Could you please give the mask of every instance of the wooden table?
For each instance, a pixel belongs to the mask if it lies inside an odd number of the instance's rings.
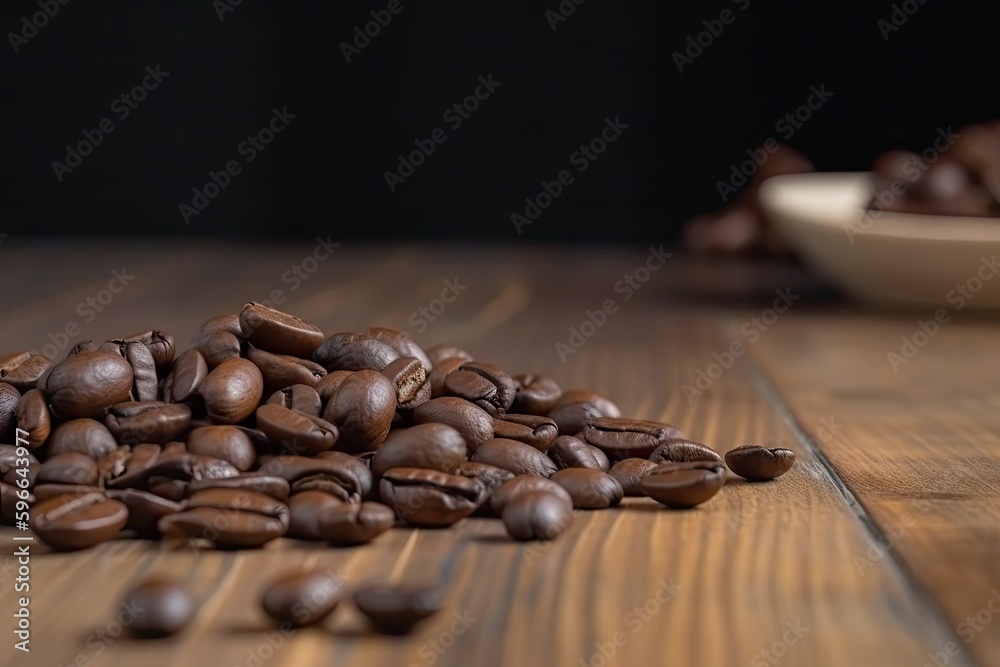
[[[36,543],[31,564],[32,653],[13,651],[14,570],[7,558],[0,599],[2,665],[274,666],[327,665],[565,666],[644,665],[1000,665],[1000,392],[994,370],[999,341],[996,321],[959,313],[895,370],[888,358],[932,311],[886,316],[840,304],[774,271],[694,264],[677,256],[665,260],[628,299],[616,283],[626,275],[644,278],[647,249],[371,247],[345,243],[317,262],[312,245],[38,243],[8,237],[0,247],[3,284],[2,349],[68,345],[154,327],[170,331],[183,343],[208,316],[238,309],[245,300],[273,300],[331,333],[379,324],[407,330],[426,346],[451,340],[513,371],[532,370],[553,376],[565,387],[586,386],[608,393],[629,415],[673,423],[691,437],[723,451],[745,442],[790,447],[799,457],[793,472],[770,484],[731,483],[709,503],[691,511],[671,511],[641,499],[607,511],[577,512],[574,528],[553,543],[512,543],[497,520],[469,519],[452,530],[394,529],[368,546],[343,550],[283,539],[261,550],[235,553],[165,549],[156,543],[116,541],[82,553],[55,554]],[[446,585],[448,609],[406,638],[374,637],[347,603],[324,626],[283,636],[265,622],[257,603],[262,586],[277,573],[305,566],[337,571],[352,584],[372,580]],[[191,584],[202,607],[195,624],[175,640],[147,642],[116,638],[117,597],[134,581],[164,570]],[[616,310],[562,361],[556,347],[610,298]],[[752,284],[762,288],[768,299],[749,305],[690,298],[698,290],[719,293]],[[119,294],[102,293],[115,270],[133,276]],[[9,555],[15,530],[3,529],[0,540]],[[67,343],[59,334],[74,322],[80,329]],[[773,289],[789,287],[788,309]]]

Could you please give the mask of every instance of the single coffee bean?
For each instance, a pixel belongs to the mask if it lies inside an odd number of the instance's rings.
[[[501,516],[504,526],[511,537],[521,541],[554,539],[567,530],[574,523],[571,508],[561,497],[545,491],[531,491],[519,495],[510,501],[504,509]]]
[[[291,456],[261,457],[259,473],[281,477],[290,483],[292,494],[297,494],[307,490],[322,490],[334,495],[343,502],[358,503],[371,492],[373,483],[372,476],[367,464],[359,459],[341,452],[322,452],[315,457]]]
[[[262,596],[261,604],[266,614],[284,627],[302,628],[320,623],[333,612],[342,598],[344,585],[341,579],[329,572],[315,571],[285,576],[269,585]]]
[[[119,403],[111,407],[103,423],[119,443],[132,446],[142,443],[163,444],[174,440],[187,430],[191,422],[192,415],[190,407],[185,404],[173,404],[156,401],[128,402]]]
[[[626,458],[614,464],[607,473],[618,481],[622,488],[625,496],[641,496],[645,495],[639,487],[639,483],[642,478],[658,465],[646,459],[634,458]]]
[[[576,435],[594,420],[602,416],[599,410],[593,404],[585,402],[573,402],[557,406],[548,416],[557,424],[560,435]]]
[[[172,335],[155,330],[151,330],[123,338],[126,343],[139,342],[146,346],[154,360],[155,368],[162,373],[168,372],[175,356],[175,343]]]
[[[377,450],[388,435],[396,409],[396,390],[392,383],[379,372],[372,370],[360,370],[343,381],[328,403],[323,414],[325,419],[337,425],[340,433],[335,447],[340,451],[355,453]]]
[[[439,344],[427,349],[426,353],[432,364],[432,369],[437,367],[443,360],[451,358],[459,358],[464,362],[473,360],[473,356],[462,348],[452,344]]]
[[[144,535],[158,535],[157,523],[163,517],[183,510],[183,504],[147,492],[135,489],[125,489],[121,490],[109,489],[104,492],[108,498],[116,500],[124,504],[128,510],[128,518],[124,528],[136,531]]]
[[[356,371],[339,370],[327,373],[327,375],[323,376],[316,385],[315,388],[320,397],[322,405],[325,405],[340,386],[345,379]]]
[[[329,371],[344,370],[360,371],[369,370],[380,371],[401,355],[385,343],[360,333],[339,333],[331,336],[313,353],[313,360],[320,364]]]
[[[393,509],[400,519],[409,524],[422,527],[439,527],[450,526],[475,511],[485,497],[485,490],[477,480],[428,469],[410,468],[396,468],[385,471],[380,482],[380,493],[382,501]]]
[[[70,451],[48,457],[44,462],[36,480],[36,484],[75,484],[97,486],[99,480],[98,463],[84,453]]]
[[[430,385],[427,381],[426,372],[420,360],[415,357],[408,356],[399,358],[387,365],[381,372],[392,383],[396,393],[397,406],[402,409],[410,409],[414,408],[430,399]]]
[[[517,475],[537,475],[543,477],[550,477],[557,469],[555,463],[543,453],[530,446],[518,441],[501,438],[496,438],[483,443],[473,454],[469,460],[489,464],[509,471]]]
[[[226,314],[211,318],[203,324],[193,337],[190,347],[202,355],[209,368],[213,369],[226,360],[239,357],[241,353],[242,337],[238,314]]]
[[[680,508],[690,508],[709,500],[726,484],[726,468],[721,462],[705,461],[688,462],[660,464],[644,476],[639,483],[640,490],[647,496],[669,507]]]
[[[795,453],[791,450],[784,448],[767,448],[755,445],[742,445],[726,453],[725,460],[730,469],[738,475],[750,481],[764,481],[774,479],[782,475],[793,467],[796,457]]]
[[[17,409],[21,396],[20,392],[11,385],[4,382],[0,382],[0,442],[13,442],[15,434]]]
[[[187,438],[187,450],[194,454],[207,456],[228,461],[238,470],[243,471],[249,470],[253,465],[256,459],[256,452],[250,439],[245,433],[232,426],[206,426],[191,430]]]
[[[703,461],[716,461],[720,462],[724,459],[716,451],[705,445],[692,441],[676,438],[657,446],[649,456],[649,460],[655,463]]]
[[[513,377],[516,384],[516,395],[511,410],[517,413],[533,415],[548,415],[556,406],[563,393],[557,383],[551,378],[529,374],[522,374]]]
[[[602,395],[587,389],[571,389],[562,393],[556,405],[563,405],[576,402],[586,402],[595,406],[601,414],[601,416],[615,418],[621,417],[621,413],[617,405],[609,399]]]
[[[559,434],[559,429],[555,422],[547,417],[521,414],[507,413],[494,417],[494,437],[518,440],[546,453],[553,442]]]
[[[430,373],[433,366],[428,356],[418,344],[406,333],[383,327],[372,327],[367,330],[367,335],[387,345],[393,349],[402,357],[413,357],[418,359],[423,367],[426,375]]]
[[[189,349],[178,356],[164,382],[163,392],[166,402],[187,402],[195,397],[202,383],[208,375],[208,365],[203,355],[197,349]]]
[[[121,603],[121,609],[130,610],[129,622],[125,624],[132,635],[138,638],[157,638],[175,634],[183,629],[194,616],[196,608],[192,595],[186,587],[166,579],[154,578],[145,581],[124,594]]]
[[[265,403],[283,407],[297,412],[319,418],[322,407],[321,398],[317,390],[307,384],[294,384],[274,392]]]
[[[29,507],[36,503],[36,497],[26,489],[22,489],[17,485],[4,482],[0,482],[0,516],[5,524],[13,526],[19,512],[24,511],[25,504]],[[21,503],[19,510],[18,503]]]
[[[562,486],[550,479],[533,475],[519,475],[505,482],[495,489],[490,498],[490,506],[498,516],[503,514],[504,509],[511,501],[520,496],[534,491],[545,492],[560,498],[566,505],[568,511],[573,505],[572,497]]]
[[[441,591],[436,588],[423,588],[377,585],[357,589],[353,595],[353,600],[358,609],[366,616],[374,628],[380,633],[390,635],[405,635],[420,622],[440,611],[443,605]]]
[[[463,398],[476,404],[492,416],[504,413],[509,410],[516,394],[516,386],[512,378],[496,365],[484,362],[472,361],[463,364],[456,370],[446,376],[444,381],[445,389],[449,394]]]
[[[358,504],[342,504],[330,508],[319,517],[319,533],[322,539],[341,545],[356,545],[368,543],[391,528],[395,521],[395,512],[390,508],[377,502],[365,502]]]
[[[20,392],[23,393],[37,386],[40,378],[53,366],[52,361],[43,355],[30,352],[22,352],[0,356],[0,380],[12,386]]]
[[[100,352],[82,352],[77,355],[69,357],[55,365],[48,376],[46,397],[54,413],[63,419],[101,416],[114,404],[129,400],[132,387],[133,376],[131,367],[126,360],[116,355]]]
[[[570,468],[585,468],[601,470],[602,465],[594,453],[595,449],[583,441],[571,436],[558,436],[553,442],[547,453],[559,469]]]
[[[31,389],[22,396],[18,405],[16,415],[17,428],[27,432],[27,446],[32,449],[37,449],[49,438],[51,427],[51,417],[44,393],[39,389]]]
[[[239,323],[242,336],[254,346],[274,353],[309,358],[318,347],[323,344],[324,338],[323,332],[317,327],[307,323],[299,318],[260,304],[249,302],[243,306],[239,316]]]
[[[205,539],[221,548],[251,548],[260,546],[285,534],[289,524],[289,511],[287,505],[261,493],[243,489],[213,488],[194,493],[186,502],[186,510],[163,517],[158,523],[159,532],[166,534],[177,534],[189,539]]]
[[[49,437],[47,451],[50,456],[64,452],[73,451],[85,454],[96,461],[116,450],[118,445],[113,435],[104,425],[94,419],[86,418],[81,418],[68,421],[61,424],[54,429]]]
[[[30,527],[39,539],[55,550],[66,551],[84,549],[114,538],[126,524],[128,513],[126,506],[119,501],[108,499],[102,494],[92,493],[81,495],[64,494],[35,505],[30,512]]]
[[[347,503],[340,497],[322,490],[305,490],[292,495],[288,501],[290,516],[290,522],[287,537],[308,540],[326,540],[321,528],[321,519],[332,512],[337,508],[349,504],[360,507],[360,503]]]
[[[208,416],[215,424],[237,424],[253,414],[263,394],[263,379],[260,372],[253,363],[245,359],[236,358],[224,361],[209,373],[199,388],[199,394],[203,397]]]
[[[470,451],[473,451],[483,443],[493,438],[494,421],[486,411],[476,405],[458,397],[443,397],[432,399],[417,407],[412,414],[415,424],[434,423],[442,423],[453,427],[463,436]]]
[[[601,417],[593,420],[576,436],[589,444],[600,448],[611,458],[641,457],[646,459],[661,444],[682,437],[679,430],[668,424],[657,422],[630,419]]]
[[[435,423],[427,423],[393,431],[376,453],[371,462],[371,470],[374,478],[380,478],[384,472],[392,468],[406,467],[431,469],[451,473],[462,463],[466,461],[467,446],[464,439],[458,431],[447,424]]]
[[[226,488],[251,490],[271,497],[282,502],[286,502],[291,492],[290,484],[285,479],[272,475],[267,475],[256,472],[248,472],[237,476],[218,479],[209,479],[193,480],[187,483],[186,490],[186,497],[203,490],[211,488]]]
[[[158,445],[143,443],[131,449],[124,447],[110,453],[99,461],[98,466],[104,486],[108,488],[127,488],[139,486],[145,483],[148,469],[157,463],[162,448]],[[120,452],[125,449],[123,457]]]
[[[488,498],[492,495],[493,491],[508,480],[512,479],[516,476],[509,471],[484,463],[468,461],[462,461],[451,473],[477,480],[482,484],[486,492]]]
[[[331,449],[337,442],[340,436],[340,431],[335,425],[319,417],[315,417],[276,405],[264,404],[257,409],[256,418],[258,427],[274,445],[286,451],[310,455]]]
[[[326,373],[323,367],[307,359],[300,359],[294,356],[274,354],[248,345],[245,357],[258,367],[264,382],[264,392],[269,395],[277,391],[294,384],[303,384],[314,387]]]
[[[622,487],[613,477],[599,470],[586,468],[566,468],[553,473],[551,480],[561,485],[571,496],[575,507],[583,509],[602,509],[618,505],[623,498],[624,494]]]
[[[452,372],[458,369],[462,364],[466,363],[466,359],[459,357],[452,357],[440,360],[434,367],[428,377],[428,379],[431,389],[431,397],[436,398],[449,395],[445,385],[445,378]]]

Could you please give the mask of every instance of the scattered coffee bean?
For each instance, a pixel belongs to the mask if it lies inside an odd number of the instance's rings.
[[[602,395],[587,389],[571,389],[562,393],[558,400],[556,405],[563,405],[578,402],[586,402],[596,407],[603,417],[618,418],[622,416],[620,411],[617,405],[609,399]]]
[[[682,437],[680,431],[671,425],[657,422],[631,419],[602,417],[589,422],[577,436],[592,445],[601,449],[611,458],[649,457],[657,447],[671,440]]]
[[[622,501],[624,494],[623,489],[616,479],[599,470],[584,468],[566,468],[553,474],[551,480],[563,487],[569,494],[573,500],[574,507],[585,509],[602,509],[618,505]]]
[[[639,483],[640,490],[647,496],[669,507],[680,508],[690,508],[709,500],[726,484],[726,468],[721,462],[703,461],[688,462],[660,464],[644,476]]]
[[[398,352],[386,344],[367,335],[359,333],[340,333],[330,336],[313,354],[313,360],[325,367],[327,371],[346,370],[356,371],[367,370],[380,371],[400,356]]]
[[[440,527],[449,526],[474,512],[485,498],[485,489],[477,480],[433,470],[416,468],[393,468],[384,473],[380,482],[380,493],[382,501],[394,510],[399,519],[409,524],[424,527]]]
[[[320,516],[318,533],[320,538],[339,545],[356,545],[368,543],[391,528],[395,522],[395,512],[385,505],[374,502],[364,502],[359,504],[350,504],[344,503],[330,508]]]
[[[53,430],[47,444],[48,452],[50,456],[64,452],[75,451],[86,455],[93,459],[98,460],[116,450],[118,445],[112,433],[102,424],[94,419],[86,418],[65,421]]]
[[[656,447],[648,458],[654,463],[705,461],[723,461],[722,457],[719,453],[707,446],[697,442],[676,438]]]
[[[645,495],[639,487],[640,480],[653,469],[657,467],[658,464],[646,459],[634,458],[626,458],[614,464],[607,473],[618,481],[622,488],[625,496],[641,496]]]
[[[572,436],[558,436],[553,442],[547,453],[559,469],[570,468],[586,468],[602,470],[602,462],[595,454],[595,448]]]
[[[321,527],[322,518],[346,503],[342,498],[325,491],[312,489],[299,492],[292,496],[288,501],[290,516],[290,522],[287,536],[298,539],[315,540],[322,540],[326,539]]]
[[[441,590],[434,588],[420,588],[397,586],[370,586],[354,591],[353,600],[358,609],[365,615],[378,632],[390,635],[404,635],[420,622],[440,611],[443,605]]]
[[[324,419],[335,424],[340,431],[336,446],[339,451],[358,453],[377,450],[388,435],[396,409],[396,389],[390,381],[377,370],[360,370],[345,379],[330,399],[323,413]]]
[[[516,387],[516,395],[511,408],[513,412],[531,415],[547,415],[556,407],[562,395],[562,391],[557,383],[551,378],[529,374],[522,374],[513,377]]]
[[[397,359],[386,366],[381,372],[392,384],[396,392],[397,406],[403,409],[412,409],[430,399],[430,385],[427,381],[426,371],[420,360],[415,357],[405,356]]]
[[[285,450],[310,455],[331,449],[338,441],[341,433],[336,426],[324,419],[273,404],[265,404],[256,409],[256,420],[258,427],[268,438],[271,442]]]
[[[104,420],[105,425],[119,443],[132,446],[142,443],[162,444],[176,439],[187,430],[191,422],[191,408],[184,404],[171,404],[155,401],[126,402],[113,405]]]
[[[293,384],[304,384],[308,386],[315,386],[322,377],[326,375],[325,369],[320,365],[312,361],[287,355],[280,355],[256,348],[252,346],[248,346],[244,357],[254,364],[260,372],[263,380],[263,392],[268,395]]]
[[[501,438],[494,438],[482,444],[473,454],[470,460],[489,464],[509,471],[517,475],[537,475],[543,477],[550,477],[557,469],[556,465],[548,456],[534,448],[519,441]]]
[[[239,315],[239,326],[243,337],[256,347],[277,354],[292,355],[307,359],[324,342],[324,335],[319,328],[306,323],[299,318],[260,304],[248,302],[243,307]]]
[[[115,404],[130,400],[133,378],[132,368],[125,359],[117,355],[95,351],[87,351],[67,358],[55,365],[48,376],[45,395],[54,413],[62,419],[85,417],[99,417]]]
[[[277,405],[297,412],[319,418],[322,408],[322,400],[316,389],[306,384],[293,384],[273,392],[265,404]]]
[[[415,468],[424,468],[451,473],[462,463],[466,462],[467,447],[464,439],[458,431],[452,427],[442,423],[427,423],[393,431],[371,459],[371,471],[375,478],[380,478],[384,472],[392,468],[408,467]]]
[[[130,622],[125,624],[134,636],[140,638],[154,638],[172,635],[182,630],[190,621],[195,613],[196,607],[190,592],[186,587],[165,579],[150,579],[124,594],[121,603],[121,608],[130,611]]]
[[[188,435],[187,442],[187,450],[193,454],[207,456],[227,461],[240,471],[248,471],[252,466],[256,458],[256,452],[248,435],[233,426],[206,426],[193,429]]]
[[[511,501],[521,495],[535,491],[542,491],[555,496],[563,500],[569,509],[573,507],[573,499],[563,487],[550,479],[533,475],[519,475],[503,483],[495,489],[490,498],[491,509],[498,515],[502,515],[505,508]]]
[[[555,422],[547,417],[542,416],[508,413],[499,415],[493,420],[494,437],[511,439],[523,442],[543,452],[547,452],[549,448],[560,432]]]
[[[116,500],[124,504],[128,510],[128,518],[124,528],[146,535],[158,534],[157,523],[163,517],[183,510],[183,504],[137,489],[128,489],[120,490],[108,489],[104,494],[110,499]]]
[[[66,551],[84,549],[114,538],[127,523],[128,511],[123,503],[110,499],[99,493],[88,493],[83,495],[63,494],[39,503],[32,508],[30,515],[30,527],[39,539],[55,550]]]
[[[727,452],[725,456],[726,463],[733,472],[750,481],[763,481],[775,479],[790,470],[794,464],[796,457],[794,451],[784,448],[767,448],[755,445],[743,445]]]
[[[463,364],[445,377],[444,384],[445,390],[451,395],[460,397],[476,404],[492,416],[504,413],[510,408],[516,394],[516,386],[512,378],[496,365],[484,362],[471,361]]]
[[[320,623],[333,612],[342,598],[344,583],[339,577],[328,572],[315,571],[283,577],[269,586],[264,592],[261,602],[263,609],[268,616],[281,624],[288,624],[295,628],[301,628]]]
[[[493,437],[494,421],[486,411],[474,404],[460,398],[448,396],[432,399],[417,407],[413,412],[413,419],[416,424],[431,423],[442,423],[454,427],[462,436],[471,452],[485,442]]]
[[[206,410],[210,419],[217,424],[235,424],[241,422],[254,413],[263,394],[263,378],[257,367],[247,359],[235,358],[224,361],[209,373],[201,384],[198,391],[204,400]]]
[[[195,396],[208,374],[208,364],[202,354],[198,350],[190,349],[178,356],[165,380],[163,389],[164,397],[167,402],[187,402]]]
[[[371,327],[366,332],[368,336],[387,345],[396,351],[400,357],[413,357],[418,359],[423,367],[426,375],[430,373],[433,368],[431,360],[421,347],[406,333],[383,327]]]
[[[308,490],[321,490],[331,493],[344,502],[358,503],[372,491],[372,475],[367,464],[358,458],[339,452],[322,452],[315,457],[295,456],[275,456],[262,461],[258,471],[263,474],[281,477],[289,483],[293,494]]]
[[[585,402],[571,402],[556,407],[547,416],[557,424],[559,435],[577,435],[594,420],[602,417],[601,413],[593,404]]]
[[[239,357],[242,349],[242,333],[239,321],[239,316],[235,314],[226,314],[212,318],[204,323],[192,339],[191,348],[202,356],[207,365],[208,369],[213,369],[226,360]]]
[[[573,517],[570,505],[557,495],[544,491],[530,491],[514,497],[503,509],[501,517],[508,534],[514,539],[522,541],[535,540],[552,540],[559,536],[572,525]]]
[[[260,546],[285,534],[289,524],[289,511],[287,505],[258,492],[242,489],[212,488],[195,493],[187,501],[183,511],[165,516],[158,521],[160,533],[181,535],[186,538],[206,540],[221,548],[243,548]]]

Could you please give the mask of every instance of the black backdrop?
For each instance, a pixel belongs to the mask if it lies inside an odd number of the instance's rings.
[[[931,0],[896,3],[897,30],[887,33],[893,2],[825,3],[740,0],[688,3],[587,0],[551,27],[559,3],[399,0],[392,15],[387,0],[325,3],[201,0],[174,3],[7,0],[0,19],[5,115],[0,231],[8,233],[159,233],[183,235],[266,235],[407,238],[670,240],[689,215],[721,204],[716,186],[755,144],[774,136],[776,122],[807,100],[812,85],[834,93],[788,140],[824,169],[865,169],[877,152],[896,146],[918,149],[931,145],[937,129],[1000,116],[996,9],[984,16],[983,4]],[[438,127],[447,139],[391,193],[383,174]],[[510,218],[565,168],[574,176],[556,200],[518,234]],[[582,172],[575,150],[599,136],[607,117],[629,126]],[[457,129],[442,113],[476,91],[479,76],[500,84]],[[732,12],[719,35],[679,72],[674,58],[725,9]],[[251,162],[245,141],[285,108],[296,117]],[[372,20],[372,10],[391,21],[347,62],[341,45]],[[240,170],[213,199],[196,203],[192,188],[201,188],[232,159]],[[139,84],[157,64],[167,75],[132,109],[113,101]],[[65,149],[95,135],[105,117],[115,129],[75,165]],[[186,224],[179,205],[208,204]],[[43,5],[55,16],[36,15],[37,31],[24,25]]]

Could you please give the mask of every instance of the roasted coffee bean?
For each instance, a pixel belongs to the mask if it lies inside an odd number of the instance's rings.
[[[325,491],[317,490],[306,490],[295,494],[289,498],[288,503],[290,514],[290,523],[287,536],[292,538],[310,540],[326,540],[320,528],[320,519],[339,507],[348,504],[359,506],[359,503],[347,503],[339,497]]]
[[[339,452],[322,452],[314,458],[299,456],[278,456],[263,458],[259,468],[259,473],[281,477],[290,483],[293,495],[308,490],[322,490],[334,495],[344,502],[358,503],[372,491],[372,475],[366,463],[352,456]]]
[[[639,482],[644,476],[658,465],[646,459],[634,458],[626,458],[614,464],[607,473],[618,481],[622,488],[625,496],[641,496],[646,495],[639,489]]]
[[[793,467],[796,457],[795,453],[791,450],[784,448],[767,448],[755,445],[742,445],[726,453],[725,462],[734,473],[751,481],[764,481],[774,479],[782,475]]]
[[[116,500],[124,504],[128,510],[128,519],[124,527],[145,535],[158,534],[157,526],[160,519],[165,516],[181,511],[183,508],[182,504],[147,492],[135,489],[125,489],[121,490],[109,489],[104,492],[108,498]]]
[[[78,484],[48,483],[43,483],[34,486],[32,490],[37,502],[42,502],[49,499],[63,495],[81,495],[89,493],[99,493],[104,494],[104,489],[98,486]]]
[[[460,357],[449,357],[441,360],[435,365],[428,378],[431,389],[431,397],[435,398],[447,396],[448,392],[445,386],[445,378],[452,372],[456,370],[468,360]]]
[[[129,450],[123,447],[105,456],[99,463],[99,468],[105,488],[125,488],[138,486],[145,483],[147,469],[155,465],[158,460],[161,450],[159,445],[143,443]],[[124,457],[119,454],[121,449],[126,449]]]
[[[17,409],[21,396],[20,392],[11,385],[0,381],[0,442],[13,442],[15,438],[16,419]]]
[[[18,405],[16,415],[17,428],[27,432],[26,440],[28,448],[37,449],[49,438],[51,427],[51,417],[44,393],[39,389],[31,389],[22,396]]]
[[[46,385],[46,397],[54,413],[62,419],[102,416],[114,404],[129,400],[133,379],[132,369],[126,360],[116,355],[100,352],[82,352],[77,355],[66,358],[51,369]]]
[[[501,438],[495,438],[483,443],[473,454],[469,460],[490,464],[509,471],[517,475],[537,475],[543,477],[550,477],[557,469],[555,463],[543,453],[528,445],[518,441]]]
[[[240,358],[226,360],[212,370],[201,384],[199,393],[203,398],[208,416],[215,424],[237,424],[253,414],[263,394],[263,379],[259,370],[252,362]]]
[[[327,375],[323,376],[316,385],[315,389],[319,395],[323,406],[328,402],[330,398],[337,390],[345,379],[356,371],[339,370],[327,373]]]
[[[36,497],[26,489],[23,489],[14,484],[9,484],[5,482],[0,482],[0,515],[5,523],[12,525],[16,519],[19,512],[25,511],[28,507],[33,506],[36,502]],[[18,505],[21,501],[20,510]]]
[[[418,359],[423,367],[426,375],[430,373],[433,367],[429,358],[422,348],[407,334],[399,331],[383,327],[372,327],[367,330],[367,335],[387,345],[393,349],[402,357],[413,357]]]
[[[325,367],[327,371],[346,370],[356,371],[367,370],[380,371],[400,356],[393,348],[369,336],[359,333],[339,333],[331,336],[313,353],[313,360]]]
[[[199,352],[211,370],[226,360],[239,357],[241,353],[242,338],[242,332],[240,328],[239,316],[235,314],[227,314],[214,317],[204,323],[194,336],[191,343],[191,348]]]
[[[42,463],[42,467],[36,479],[36,484],[73,484],[97,486],[99,481],[98,463],[85,454],[79,452],[71,451],[50,456]]]
[[[457,369],[445,377],[444,386],[449,394],[463,398],[476,404],[494,417],[509,410],[516,394],[516,386],[512,378],[496,365],[487,362],[471,361],[463,364]]]
[[[630,419],[601,417],[588,423],[577,437],[602,450],[611,458],[648,457],[658,446],[682,436],[679,430],[668,424],[657,422]]]
[[[142,342],[128,342],[124,340],[110,340],[100,346],[99,351],[118,355],[127,361],[131,367],[133,376],[131,395],[133,401],[155,401],[157,397],[157,378],[155,362],[151,352]]]
[[[412,525],[424,527],[438,527],[449,526],[475,511],[485,496],[485,488],[476,480],[429,469],[411,468],[396,468],[385,471],[380,482],[380,493],[382,501],[393,509],[401,520]]]
[[[495,489],[490,498],[490,506],[497,515],[502,515],[505,508],[511,501],[520,496],[535,491],[548,493],[561,499],[566,505],[567,511],[573,507],[573,500],[567,491],[560,485],[550,479],[533,475],[519,475],[505,482]]]
[[[84,549],[114,538],[126,524],[128,513],[126,506],[118,501],[109,499],[99,492],[81,495],[64,494],[35,505],[30,512],[30,527],[40,540],[55,550],[66,551]]]
[[[138,638],[157,638],[175,634],[183,629],[194,616],[196,608],[192,595],[184,586],[166,579],[152,578],[125,593],[121,602],[121,609],[130,610],[129,622],[125,624],[132,635]]]
[[[187,438],[187,450],[194,454],[212,457],[228,461],[238,470],[245,471],[250,469],[256,460],[256,452],[250,438],[243,432],[232,426],[206,426],[191,430]]]
[[[615,478],[599,470],[586,468],[566,468],[553,474],[551,480],[559,484],[570,494],[575,507],[583,509],[602,509],[618,505],[623,498],[624,494],[622,487]]]
[[[183,452],[176,453],[169,451],[170,443],[163,450],[155,462],[144,470],[141,479],[152,487],[159,479],[168,480],[179,480],[184,482],[197,481],[207,479],[219,479],[239,476],[240,471],[227,461],[212,457]]]
[[[243,338],[247,339],[253,346],[276,354],[291,355],[308,359],[318,347],[323,344],[324,336],[319,328],[305,322],[299,318],[260,304],[249,302],[243,306],[239,316],[239,323]]]
[[[202,479],[188,482],[186,488],[186,495],[189,496],[200,491],[211,488],[247,489],[266,495],[283,502],[287,501],[291,491],[290,484],[284,479],[278,476],[262,474],[258,472],[248,472],[237,476],[218,479]]]
[[[376,453],[371,462],[371,472],[375,478],[381,477],[384,472],[392,468],[406,467],[431,469],[451,473],[462,463],[466,461],[467,446],[464,439],[458,431],[452,427],[441,423],[427,423],[393,431]]]
[[[155,368],[161,372],[168,371],[175,357],[175,343],[172,335],[153,330],[123,338],[126,343],[135,342],[144,344],[150,352],[154,360]]]
[[[469,450],[473,451],[483,443],[493,438],[494,421],[487,412],[474,404],[457,397],[443,397],[432,399],[417,407],[412,414],[415,424],[432,423],[443,423],[451,426],[457,430],[465,440]]]
[[[724,459],[714,450],[707,446],[697,442],[676,438],[657,446],[648,458],[654,463],[702,461],[716,461],[720,462]]]
[[[602,465],[594,453],[594,448],[573,436],[558,436],[546,452],[559,469],[570,468],[585,468],[601,470]]]
[[[395,519],[395,512],[390,508],[377,502],[365,502],[358,504],[345,503],[330,508],[319,517],[319,533],[323,539],[337,545],[358,545],[370,542],[393,526]]]
[[[557,405],[563,405],[578,402],[586,402],[595,406],[603,417],[609,417],[616,418],[621,417],[621,413],[617,405],[607,398],[597,393],[587,389],[571,389],[562,393],[557,402]]]
[[[555,422],[547,417],[531,415],[507,413],[494,417],[494,437],[518,440],[546,453],[553,442],[559,434],[558,427]]]
[[[174,404],[156,401],[145,402],[124,402],[112,406],[104,420],[104,424],[119,443],[132,446],[142,443],[162,444],[174,440],[187,430],[190,424],[192,415],[190,407],[184,404]]]
[[[50,369],[53,364],[51,360],[44,356],[33,352],[22,352],[12,354],[0,355],[0,380],[12,386],[22,393],[36,387],[41,377]]]
[[[340,578],[329,572],[310,572],[285,576],[269,585],[262,596],[261,604],[267,615],[284,627],[301,628],[320,623],[334,611],[343,596],[344,583]]]
[[[503,510],[501,516],[504,526],[511,537],[521,541],[554,539],[567,530],[574,523],[571,508],[561,497],[545,491],[530,491],[514,497]]]
[[[516,395],[511,408],[513,412],[531,415],[548,415],[556,406],[563,393],[557,383],[551,378],[529,374],[522,374],[513,377],[516,384]]]
[[[62,423],[53,430],[48,440],[47,452],[50,456],[64,452],[75,451],[86,455],[93,459],[98,460],[116,450],[118,445],[113,435],[104,425],[94,419],[86,418],[79,418]]]
[[[163,394],[166,402],[186,402],[195,397],[202,383],[208,375],[208,366],[206,360],[198,350],[190,349],[178,356],[164,382]]]
[[[459,358],[464,362],[473,360],[473,356],[462,348],[451,344],[439,344],[427,349],[426,353],[432,364],[432,369],[437,367],[444,360],[451,358]]]
[[[159,532],[166,534],[178,534],[189,539],[204,539],[222,548],[250,548],[260,546],[285,534],[289,524],[289,511],[286,505],[266,495],[245,489],[212,488],[194,493],[187,501],[183,511],[163,517],[158,523]]]
[[[420,360],[414,356],[401,357],[387,365],[381,372],[393,385],[396,392],[397,406],[402,409],[412,409],[430,399],[430,385],[427,380],[425,368]]]
[[[265,404],[258,408],[256,414],[257,426],[265,434],[272,443],[286,451],[310,455],[331,449],[339,440],[340,432],[337,426],[321,418],[302,413],[276,405]]]
[[[261,373],[264,383],[264,392],[269,395],[274,392],[294,384],[303,384],[314,387],[326,373],[323,367],[312,361],[287,355],[281,355],[265,351],[248,345],[245,357],[257,366]]]
[[[724,463],[709,461],[694,461],[679,463],[663,463],[653,469],[640,480],[639,487],[643,494],[669,507],[680,508],[690,508],[707,501],[722,489],[726,482],[726,469]]]
[[[265,403],[276,405],[315,417],[319,417],[322,409],[322,404],[320,396],[314,388],[305,384],[294,384],[274,392]]]
[[[379,585],[357,589],[353,594],[353,600],[358,609],[363,613],[378,632],[389,635],[405,635],[420,622],[441,610],[443,601],[440,589]]]
[[[591,445],[590,446],[591,450],[600,468],[604,472],[608,472],[611,466],[608,456],[600,449]]]
[[[573,402],[558,406],[547,416],[557,424],[560,435],[575,435],[579,433],[594,420],[602,417],[601,413],[593,404],[585,402]]]
[[[396,391],[392,383],[379,372],[372,370],[360,370],[344,380],[325,408],[323,415],[325,419],[337,425],[339,433],[336,445],[337,450],[352,453],[377,450],[387,437],[396,409]]]
[[[507,481],[516,477],[510,471],[504,470],[495,466],[483,463],[470,461],[463,461],[451,472],[454,474],[478,480],[483,486],[488,496],[491,496],[494,490]]]

